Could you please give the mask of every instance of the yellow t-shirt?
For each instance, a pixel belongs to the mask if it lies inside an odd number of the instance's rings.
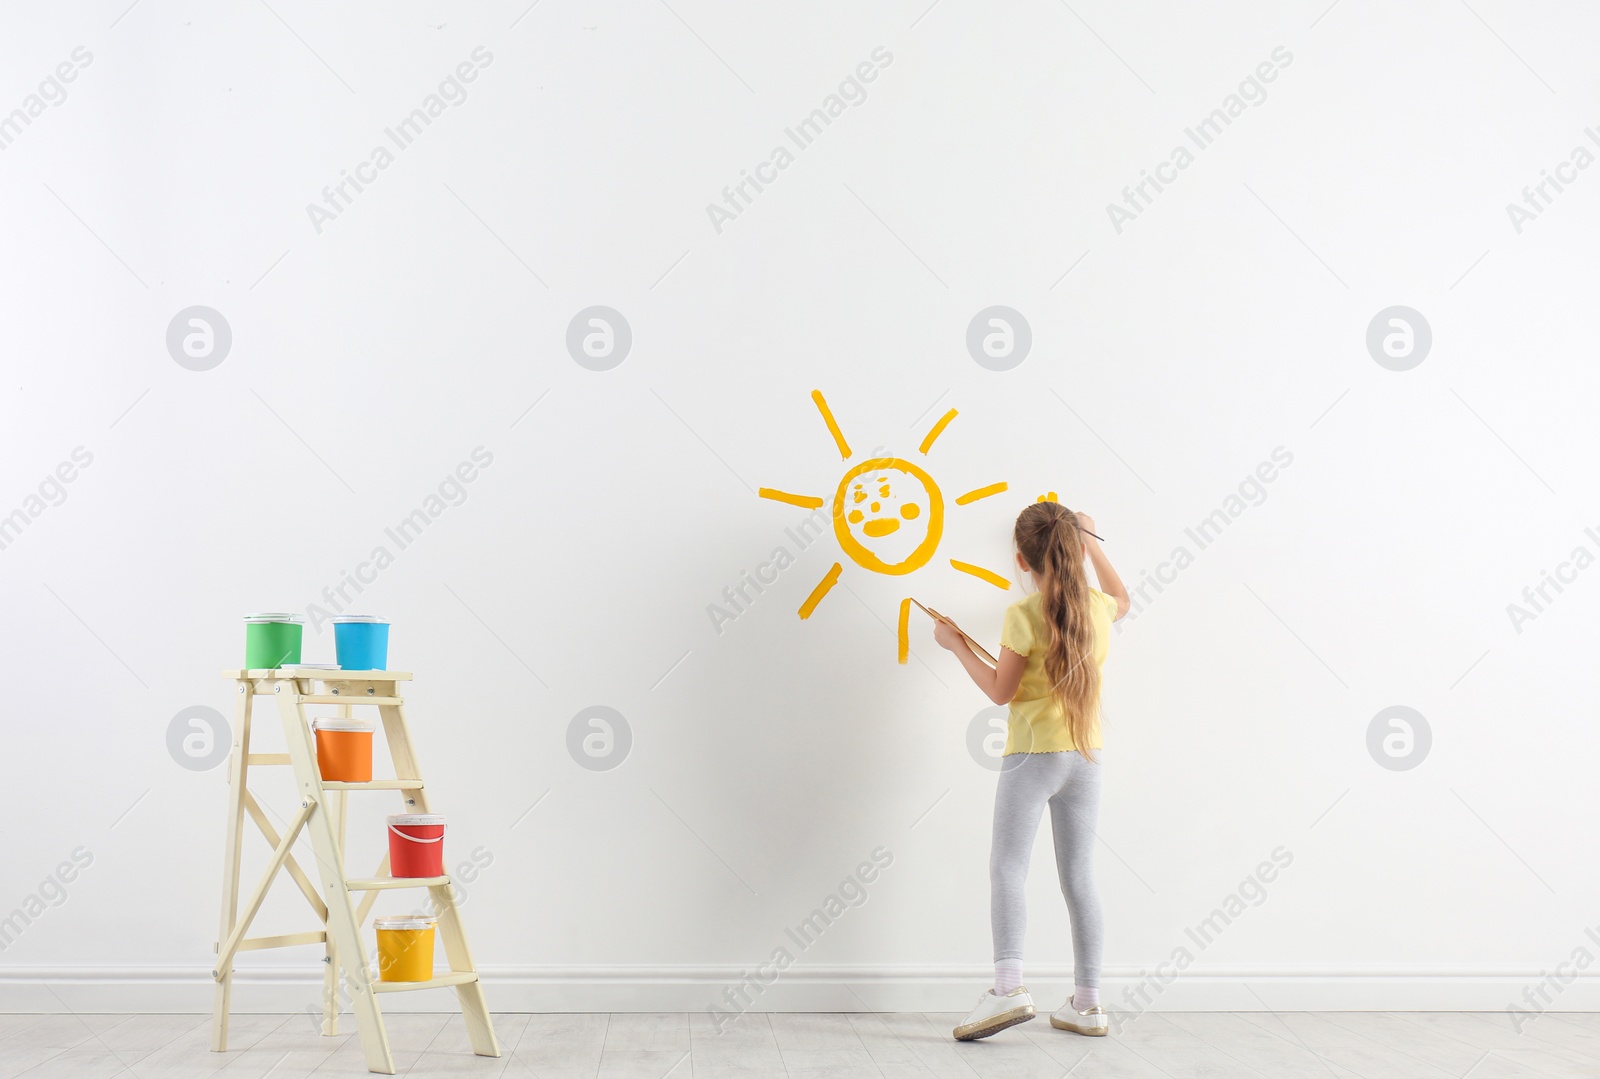
[[[1004,617],[1000,644],[1028,661],[1017,691],[1010,704],[1005,754],[1062,752],[1076,750],[1063,710],[1050,693],[1051,681],[1046,673],[1044,660],[1049,641],[1049,630],[1042,613],[1042,594],[1036,592],[1007,607]],[[1094,630],[1093,661],[1102,668],[1108,651],[1111,626],[1116,614],[1116,600],[1101,591],[1090,589],[1091,608]],[[1102,748],[1098,700],[1094,701],[1088,749]]]

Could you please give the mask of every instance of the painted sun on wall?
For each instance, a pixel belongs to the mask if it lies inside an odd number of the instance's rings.
[[[927,565],[935,556],[944,530],[945,499],[937,484],[925,469],[914,462],[896,458],[872,458],[855,462],[846,470],[833,496],[831,515],[834,532],[844,554],[860,567],[884,575],[907,575]],[[799,618],[807,619],[842,576],[843,565],[836,561],[798,609]],[[813,391],[811,396],[844,461],[850,462],[854,454],[820,391]],[[814,510],[825,505],[824,497],[760,488],[760,497]],[[951,558],[951,567],[1007,591],[1011,582],[998,572]],[[908,627],[911,598],[900,600],[898,620],[898,662],[905,664],[909,652]],[[924,458],[958,413],[952,408],[934,423],[919,445],[919,455]],[[955,504],[961,507],[1008,490],[1003,480],[956,496]]]

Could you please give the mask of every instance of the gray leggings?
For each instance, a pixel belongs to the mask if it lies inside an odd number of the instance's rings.
[[[1093,877],[1092,855],[1098,814],[1102,767],[1075,751],[1005,756],[996,792],[990,865],[991,885],[991,916],[995,960],[1022,960],[1026,923],[1025,885],[1034,842],[1046,802],[1051,812],[1057,868],[1071,922],[1076,984],[1089,988],[1098,988],[1103,948],[1103,916]]]

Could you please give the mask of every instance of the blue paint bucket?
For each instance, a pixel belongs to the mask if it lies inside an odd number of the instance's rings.
[[[339,668],[345,670],[386,670],[389,627],[387,620],[367,615],[342,615],[333,617],[336,652]]]

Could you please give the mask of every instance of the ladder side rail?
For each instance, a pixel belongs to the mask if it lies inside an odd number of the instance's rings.
[[[439,933],[452,973],[475,973],[475,967],[456,903],[453,883],[428,888],[437,914]],[[498,1057],[500,1052],[481,982],[475,975],[473,980],[454,986],[474,1053],[480,1056]],[[378,706],[389,748],[397,773],[421,780],[422,776],[410,736],[403,704]],[[416,813],[430,812],[426,788],[412,791]]]
[[[230,937],[236,923],[244,814],[244,796],[247,780],[253,698],[252,686],[247,680],[239,679],[236,688],[236,705],[229,768],[228,812],[225,838],[220,918],[217,947]],[[228,1022],[231,1005],[232,971],[230,967],[216,984],[212,1020],[211,1051],[224,1052],[227,1046]]]
[[[329,1037],[338,1035],[339,1011],[338,991],[339,985],[339,964],[337,943],[332,933],[327,933],[324,939],[325,948],[322,1035]],[[340,865],[345,866],[345,853],[348,827],[348,793],[340,789],[332,793],[336,824],[336,835],[340,856]],[[336,712],[339,718],[350,719],[354,712],[349,705],[341,705]],[[357,918],[357,931],[359,935],[361,919]]]
[[[371,982],[367,952],[362,943],[354,915],[333,817],[325,803],[305,707],[300,701],[303,682],[280,678],[273,687],[300,794],[317,800],[307,823],[328,910],[327,930],[335,940],[335,951],[343,971],[368,1071],[395,1074],[395,1066],[386,1030]]]

